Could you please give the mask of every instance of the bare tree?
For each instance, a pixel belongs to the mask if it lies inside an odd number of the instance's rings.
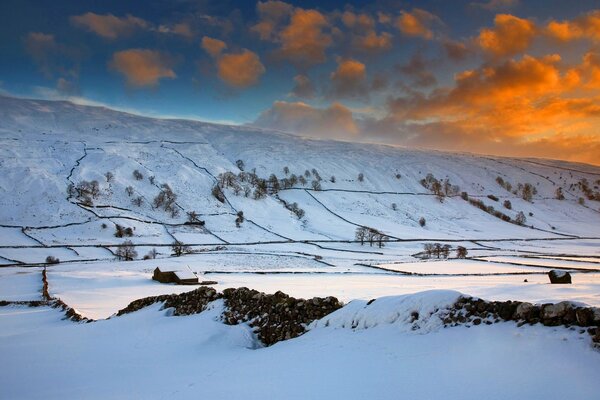
[[[143,179],[143,175],[140,171],[136,169],[136,170],[133,171],[133,175],[136,180],[141,180]]]
[[[241,225],[245,220],[244,216],[243,211],[238,211],[237,213],[237,217],[235,221],[237,229],[238,227],[239,229]]]
[[[47,256],[45,262],[48,264],[56,264],[60,263],[60,261],[57,257],[51,256]]]
[[[367,228],[363,227],[358,227],[355,232],[355,240],[360,241],[361,245],[363,245],[367,235]]]
[[[426,219],[423,217],[422,216],[419,220],[419,224],[422,228],[423,227],[426,225]]]
[[[364,180],[364,175],[362,172],[358,174],[358,180],[359,182],[363,182]]]
[[[288,167],[286,165],[283,169],[284,174],[287,175],[288,175],[290,171]]]
[[[180,241],[176,240],[176,241],[172,243],[171,248],[173,252],[174,255],[179,257],[180,256],[184,254],[189,253],[191,252],[191,248],[187,245],[184,244]]]
[[[467,257],[468,252],[466,248],[462,246],[458,246],[456,250],[457,259],[458,258],[463,259]]]
[[[136,196],[132,201],[132,203],[136,206],[140,207],[143,203],[143,197],[141,196]]]
[[[118,259],[126,261],[131,261],[135,259],[138,255],[133,244],[130,240],[127,240],[118,246],[115,253]]]
[[[158,254],[156,249],[154,248],[153,248],[145,255],[144,255],[143,259],[146,260],[152,259],[156,259],[157,254]]]
[[[114,177],[113,173],[109,171],[107,171],[104,175],[107,183],[108,182],[109,183],[113,181]]]
[[[515,218],[515,222],[519,225],[521,225],[525,224],[526,220],[526,218],[525,214],[521,211],[519,211]]]
[[[239,159],[236,161],[236,165],[240,171],[244,171],[245,165],[243,161],[244,160]]]
[[[131,186],[127,186],[125,190],[128,196],[132,196],[134,192],[134,188]]]
[[[313,190],[318,191],[322,190],[320,182],[317,180],[313,180],[311,184]]]
[[[562,187],[558,187],[556,190],[555,194],[555,198],[559,200],[564,200],[565,198]]]

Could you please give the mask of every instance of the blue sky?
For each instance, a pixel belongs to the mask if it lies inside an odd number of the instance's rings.
[[[244,1],[58,1],[4,0],[0,6],[0,90],[7,95],[53,99],[66,99],[88,104],[98,104],[154,116],[181,117],[240,124],[250,123],[314,136],[503,154],[509,146],[515,155],[547,156],[594,162],[594,151],[578,157],[582,147],[600,151],[595,110],[597,103],[595,58],[600,40],[600,15],[596,1],[547,1],[503,0],[455,1],[440,0],[355,2],[349,1],[260,2]],[[535,121],[512,113],[505,123],[494,119],[494,114],[531,106]],[[562,118],[551,125],[541,123],[551,111],[540,103],[560,108]],[[478,111],[477,118],[461,121],[466,109]],[[488,95],[474,92],[474,86],[486,87]],[[572,100],[577,99],[578,113],[566,112],[574,107]],[[523,90],[522,82],[531,82],[531,90]],[[523,103],[523,92],[535,93]],[[527,77],[525,70],[541,72]],[[521,103],[507,101],[514,95]]]

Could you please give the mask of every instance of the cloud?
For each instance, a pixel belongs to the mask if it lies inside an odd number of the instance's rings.
[[[392,35],[386,32],[383,32],[379,35],[373,30],[367,32],[364,36],[356,36],[353,41],[354,48],[367,52],[377,52],[381,51],[388,50],[392,47]]]
[[[426,39],[433,39],[433,32],[430,27],[434,23],[440,23],[441,21],[437,16],[427,11],[416,8],[411,11],[413,12],[402,11],[400,16],[397,18],[395,23],[397,28],[406,36],[419,37]]]
[[[570,21],[552,21],[548,23],[545,29],[545,33],[551,37],[565,42],[578,39],[589,39],[596,42],[600,41],[600,10],[593,10]]]
[[[521,2],[518,0],[489,0],[486,2],[472,2],[470,6],[477,7],[491,11],[499,10],[504,9],[508,9],[516,7]]]
[[[331,34],[325,31],[330,28],[330,24],[326,16],[318,11],[311,9],[295,8],[290,4],[279,1],[258,2],[257,9],[260,19],[258,23],[252,27],[251,31],[258,33],[260,38],[279,44],[279,48],[274,53],[279,58],[289,60],[297,66],[304,68],[316,64],[324,62],[326,58],[325,50],[332,44]]]
[[[242,88],[256,84],[259,78],[265,71],[265,66],[261,63],[257,54],[244,48],[241,53],[234,53],[222,55],[217,61],[218,77],[231,86]]]
[[[327,19],[324,15],[315,10],[307,10],[296,8],[291,16],[290,23],[280,33],[279,38],[281,45],[277,53],[277,55],[301,66],[308,66],[324,62],[326,59],[325,51],[332,43],[331,35],[324,32],[324,29],[329,26]]]
[[[129,36],[139,29],[146,29],[150,26],[146,21],[140,18],[129,15],[122,17],[118,17],[111,14],[101,15],[90,12],[81,15],[70,17],[70,21],[74,26],[82,28],[105,38],[114,40],[120,37]]]
[[[427,94],[412,91],[406,95],[388,100],[384,115],[378,115],[372,111],[357,113],[337,103],[325,108],[318,108],[302,103],[277,102],[261,114],[254,124],[312,136],[360,141],[378,142],[456,151],[465,151],[510,156],[547,157],[599,164],[600,138],[596,132],[600,117],[600,88],[590,84],[597,78],[593,73],[600,73],[600,54],[588,51],[579,65],[566,66],[558,55],[535,57],[526,55],[518,59],[507,60],[497,65],[486,64],[457,74],[453,85],[432,90]],[[418,61],[405,65],[407,71],[418,71]],[[590,91],[586,95],[581,94],[582,89]]]
[[[348,42],[351,46],[350,53],[355,50],[373,53],[384,51],[392,48],[392,35],[387,32],[382,32],[378,34],[376,29],[376,19],[367,13],[356,13],[347,10],[342,13],[337,15],[346,29],[347,30],[343,32],[337,28],[334,28],[338,34],[339,39],[349,38]]]
[[[582,150],[581,143],[585,142],[595,150],[600,146],[600,138],[587,133],[597,124],[600,117],[600,96],[576,97],[585,77],[585,70],[590,62],[571,68],[561,68],[561,60],[559,56],[532,57],[527,55],[517,60],[509,60],[495,67],[485,65],[477,69],[465,71],[456,75],[454,87],[436,89],[429,95],[415,94],[391,100],[388,105],[388,114],[383,120],[368,120],[370,132],[387,140],[401,139],[401,144],[509,155],[549,156],[567,159],[599,163],[591,158],[591,153]]]
[[[494,20],[494,27],[481,29],[476,41],[482,50],[496,57],[511,56],[523,52],[529,47],[537,33],[537,29],[534,23],[528,19],[524,19],[508,14],[497,14]]]
[[[294,77],[295,84],[290,94],[292,96],[302,98],[311,98],[315,97],[316,91],[309,77],[305,75],[299,74]]]
[[[367,96],[366,73],[366,65],[354,59],[347,59],[337,58],[338,65],[336,70],[331,73],[330,77],[332,84],[329,96],[335,98],[363,98]]]
[[[344,25],[349,28],[358,28],[362,30],[370,30],[374,29],[375,25],[375,20],[369,15],[365,13],[356,14],[356,13],[350,11],[346,11],[342,13],[341,19]]]
[[[469,55],[470,51],[464,43],[457,41],[449,40],[445,40],[442,44],[446,54],[451,60],[457,61],[461,61],[465,59]]]
[[[155,50],[141,49],[130,49],[114,53],[109,65],[110,68],[122,74],[126,79],[128,84],[135,87],[141,87],[154,86],[158,85],[159,80],[164,78],[173,79],[177,77],[173,69],[175,62],[172,57],[166,54]]]
[[[57,79],[57,88],[66,92],[73,93],[78,92],[79,65],[83,56],[83,52],[77,48],[68,46],[57,42],[54,35],[37,32],[30,32],[23,40],[26,52],[32,59],[44,76],[48,79]]]
[[[223,50],[227,48],[227,44],[225,42],[218,39],[214,39],[206,36],[203,36],[201,43],[201,47],[212,57],[219,57]]]
[[[415,86],[425,87],[434,85],[437,83],[437,79],[435,77],[431,72],[427,70],[428,64],[423,58],[420,53],[415,53],[411,58],[407,64],[402,65],[398,67],[398,70],[404,74],[412,78]]]
[[[184,37],[190,39],[195,35],[192,29],[188,23],[184,22],[180,22],[173,25],[160,25],[157,29],[158,33],[179,35]]]
[[[276,32],[287,17],[292,14],[293,6],[287,3],[280,1],[274,1],[271,0],[263,2],[257,2],[257,11],[260,17],[260,21],[250,29],[258,34],[262,40],[274,40]]]
[[[352,115],[352,111],[338,103],[334,103],[327,108],[322,109],[313,107],[307,104],[300,102],[291,102],[277,101],[267,110],[261,113],[253,125],[261,127],[276,129],[301,135],[320,138],[351,139],[358,134],[359,129]]]

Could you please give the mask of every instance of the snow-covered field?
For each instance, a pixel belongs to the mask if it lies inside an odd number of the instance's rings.
[[[385,315],[402,312],[407,301],[414,307],[441,306],[459,292],[491,300],[518,300],[540,303],[570,300],[600,307],[600,202],[583,200],[582,180],[597,192],[600,182],[600,167],[547,160],[514,159],[309,139],[242,126],[234,127],[179,120],[159,120],[62,102],[24,100],[0,97],[0,302],[41,300],[41,269],[46,265],[50,292],[87,317],[101,320],[89,325],[64,321],[58,309],[17,305],[0,306],[1,398],[346,398],[534,398],[594,398],[599,389],[600,354],[591,348],[588,337],[563,328],[517,327],[511,323],[467,328],[407,330],[405,325],[384,323]],[[126,316],[104,320],[137,298],[186,291],[191,287],[160,284],[150,279],[155,267],[193,270],[206,280],[217,280],[216,290],[244,286],[270,293],[280,290],[296,297],[335,296],[348,304],[327,327],[319,323],[302,337],[262,349],[247,325],[227,326],[214,319],[222,305],[214,303],[214,310],[187,317],[168,318],[156,306]],[[226,186],[222,203],[211,194],[222,172],[241,173],[238,160],[259,178],[307,179],[260,199]],[[366,320],[383,318],[377,327],[356,331],[339,327],[367,300],[394,295],[380,314],[369,309]],[[460,188],[441,202],[419,182],[429,174]],[[462,199],[461,191],[515,220],[520,211],[527,220],[521,225],[503,221]],[[89,204],[66,189],[83,181],[98,180],[98,192]],[[166,183],[175,195],[176,216],[152,203]],[[360,244],[354,234],[361,225],[372,227],[390,240]],[[550,285],[546,273],[555,267],[572,272],[572,285]],[[449,259],[422,258],[426,244],[450,245]],[[124,241],[130,239],[137,253],[134,261],[119,261],[114,254]],[[515,188],[529,183],[535,190],[530,201],[498,184],[498,177]],[[190,254],[174,257],[170,246],[176,239],[189,246]],[[131,229],[131,237],[115,237],[117,225]],[[205,225],[185,224],[191,210]],[[300,218],[286,207],[294,203],[305,212]],[[468,250],[467,259],[457,259],[458,245]],[[48,255],[61,259],[59,264],[44,264]],[[555,199],[558,188],[563,190],[565,200]],[[157,258],[142,259],[154,249]],[[239,211],[245,218],[236,226]]]
[[[0,308],[2,369],[0,380],[3,398],[52,399],[76,398],[97,399],[115,398],[184,399],[203,397],[215,399],[259,399],[270,398],[293,399],[388,399],[409,398],[444,399],[540,399],[595,398],[600,388],[597,372],[600,365],[600,355],[590,349],[589,337],[567,329],[526,326],[519,328],[513,323],[442,329],[434,319],[423,322],[421,329],[414,331],[406,321],[393,317],[394,313],[417,310],[423,316],[434,307],[451,302],[459,293],[441,291],[414,296],[380,299],[381,305],[359,317],[365,302],[355,302],[328,317],[329,324],[321,323],[299,338],[278,343],[268,348],[261,348],[246,325],[227,326],[215,320],[223,304],[219,301],[213,304],[213,309],[196,315],[184,317],[166,317],[157,305],[129,315],[91,324],[74,324],[61,320],[62,316],[54,309],[13,306]],[[349,327],[357,317],[360,322],[356,330]]]

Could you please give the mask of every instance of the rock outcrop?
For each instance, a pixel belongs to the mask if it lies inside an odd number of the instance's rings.
[[[557,270],[552,270],[548,272],[549,279],[552,284],[571,284],[572,282],[571,276],[569,272]]]
[[[226,289],[221,294],[211,287],[201,287],[190,292],[149,297],[133,301],[125,308],[117,312],[117,316],[137,311],[143,308],[156,303],[164,303],[163,308],[174,308],[173,315],[187,315],[199,313],[205,310],[209,303],[218,299],[224,299],[226,309],[222,316],[224,322],[230,325],[248,323],[254,330],[261,342],[268,346],[279,341],[297,337],[305,333],[308,324],[342,307],[341,303],[334,297],[319,298],[315,297],[309,300],[293,298],[279,291],[274,294],[267,294],[246,288]]]

